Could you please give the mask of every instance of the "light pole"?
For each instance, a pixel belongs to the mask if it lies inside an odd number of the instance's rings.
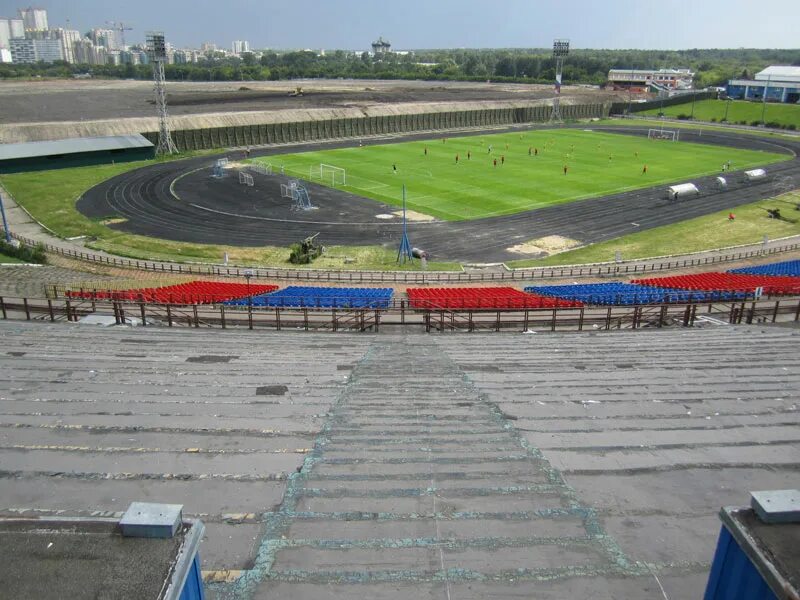
[[[726,102],[726,106],[725,115],[723,120],[727,123],[728,121],[728,113],[730,104],[732,100],[730,99],[732,98],[727,98]]]
[[[9,229],[3,203],[2,196],[0,193],[0,214],[2,215],[2,219],[3,227],[5,235],[5,241],[9,244],[11,244],[11,238]]]
[[[767,82],[765,86],[763,95],[762,112],[762,127],[765,127],[765,113],[768,93],[771,76],[771,73],[768,77]]]
[[[251,269],[247,269],[243,271],[244,278],[245,276],[247,286],[248,306],[252,308],[252,299],[250,287],[250,280],[254,275],[254,271]]]
[[[248,327],[251,331],[253,328],[252,298],[250,291],[250,280],[254,273],[253,269],[246,269],[243,273],[246,279],[247,286],[248,304]]]

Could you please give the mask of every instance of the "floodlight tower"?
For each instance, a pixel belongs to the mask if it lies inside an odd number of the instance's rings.
[[[555,59],[556,67],[555,96],[553,100],[552,112],[550,118],[550,123],[564,123],[560,111],[560,94],[562,82],[562,72],[564,59],[568,55],[570,42],[565,39],[555,39],[553,45],[553,58]]]
[[[178,152],[170,133],[166,102],[164,63],[167,59],[164,32],[146,32],[146,40],[148,55],[153,64],[154,89],[159,119],[159,136],[156,154],[173,154]]]

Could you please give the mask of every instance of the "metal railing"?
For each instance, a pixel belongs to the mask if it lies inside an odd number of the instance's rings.
[[[634,275],[696,267],[701,267],[800,250],[800,242],[789,242],[775,247],[733,251],[727,254],[711,256],[675,258],[660,262],[621,263],[554,267],[541,267],[485,272],[334,271],[305,269],[261,268],[178,263],[120,258],[43,244],[46,252],[77,260],[114,267],[159,273],[205,277],[244,277],[245,270],[251,272],[253,277],[267,279],[322,283],[368,284],[373,283],[416,284],[494,282],[504,282],[583,277],[600,277]],[[33,246],[38,241],[13,233],[13,237],[22,243]]]
[[[0,316],[5,319],[75,322],[88,315],[103,315],[113,318],[118,325],[135,322],[143,326],[266,329],[312,331],[379,331],[381,327],[430,332],[465,331],[544,331],[561,332],[591,330],[636,329],[647,327],[693,326],[699,317],[706,316],[732,324],[786,321],[800,321],[800,296],[737,301],[600,307],[588,306],[563,308],[470,310],[412,309],[405,300],[389,308],[324,309],[212,305],[181,305],[66,298],[54,299],[0,297]]]

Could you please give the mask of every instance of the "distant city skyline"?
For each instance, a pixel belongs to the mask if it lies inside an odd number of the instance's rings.
[[[163,30],[172,46],[198,48],[206,41],[228,49],[235,40],[247,40],[251,48],[368,50],[372,41],[382,36],[396,49],[549,47],[554,38],[569,38],[574,48],[616,49],[763,48],[798,48],[800,21],[800,4],[793,0],[763,0],[757,4],[746,0],[661,0],[560,1],[550,0],[505,0],[501,3],[490,3],[485,0],[411,0],[389,5],[361,0],[297,0],[290,2],[267,0],[231,0],[225,4],[210,0],[140,0],[134,2],[115,0],[42,0],[32,3],[0,0],[0,17],[17,18],[18,10],[30,7],[47,9],[49,26],[76,29],[82,33],[97,27],[106,27],[109,21],[123,22],[134,29],[126,34],[128,44],[143,43],[146,30]]]

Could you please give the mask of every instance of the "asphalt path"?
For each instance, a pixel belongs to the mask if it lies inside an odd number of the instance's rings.
[[[95,219],[123,217],[126,221],[108,226],[121,231],[182,242],[251,246],[285,246],[318,232],[323,245],[399,245],[403,225],[399,217],[385,218],[398,208],[304,181],[317,211],[294,211],[291,200],[281,198],[280,187],[290,179],[278,173],[269,176],[253,173],[254,187],[239,185],[237,172],[230,170],[224,179],[211,178],[212,165],[217,157],[207,156],[146,167],[117,176],[87,191],[76,204],[82,214]],[[728,173],[729,189],[720,192],[712,176],[691,179],[702,190],[701,196],[673,202],[665,198],[665,185],[579,201],[510,215],[462,222],[410,222],[408,228],[412,245],[425,249],[433,259],[469,262],[493,262],[525,257],[507,249],[519,243],[556,234],[588,244],[724,210],[776,195],[776,181],[788,176],[800,182],[800,142],[781,138],[772,140],[754,136],[715,131],[681,130],[681,141],[790,154],[793,159],[769,166],[767,179],[746,184],[741,173]],[[361,142],[355,140],[254,149],[252,157],[353,146]],[[427,133],[361,141],[366,145],[454,136],[453,132],[437,134]],[[602,126],[591,129],[625,135],[647,136],[647,128]],[[241,151],[229,151],[224,155],[233,160],[242,159]],[[457,135],[483,135],[485,131]]]

